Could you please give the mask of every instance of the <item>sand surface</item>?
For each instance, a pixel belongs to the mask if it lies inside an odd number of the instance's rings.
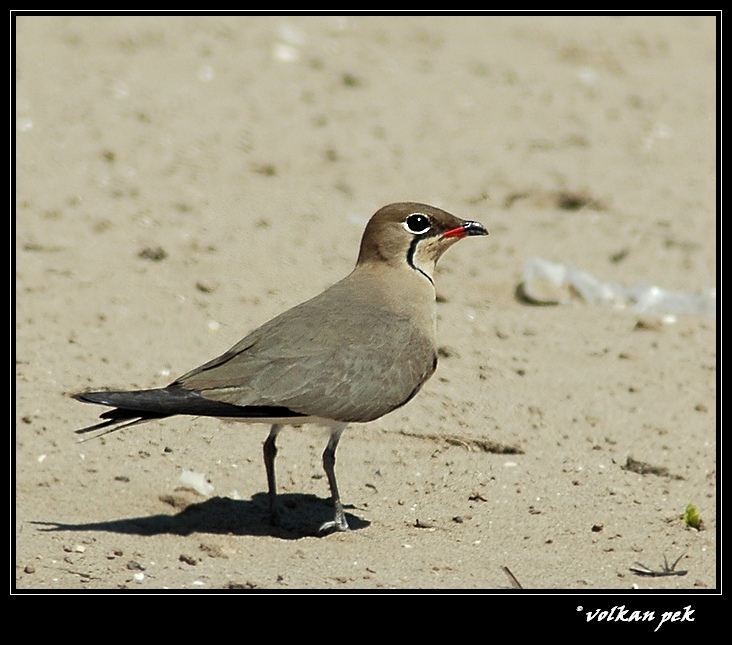
[[[716,316],[708,314],[659,315],[581,302],[533,307],[515,296],[526,262],[535,256],[583,270],[604,282],[630,286],[642,281],[687,294],[716,288],[716,25],[713,17],[121,17],[20,17],[17,21],[16,207],[15,584],[20,589],[399,589],[426,588],[511,589],[504,565],[526,589],[715,589],[717,582]],[[430,203],[487,226],[491,236],[463,241],[444,256],[436,273],[441,363],[435,376],[411,403],[378,421],[347,429],[338,452],[339,485],[353,531],[320,538],[313,531],[331,513],[320,457],[327,435],[320,427],[284,430],[277,465],[286,528],[268,525],[261,447],[268,428],[191,417],[152,422],[80,444],[74,430],[91,424],[104,409],[75,402],[67,394],[89,388],[156,388],[222,352],[253,328],[345,276],[353,266],[363,225],[380,205],[405,200]],[[687,575],[643,578],[629,570],[638,562],[659,570],[665,557]],[[214,491],[201,496],[180,483],[184,469],[204,474]],[[681,516],[692,502],[702,518],[702,531],[687,526]]]

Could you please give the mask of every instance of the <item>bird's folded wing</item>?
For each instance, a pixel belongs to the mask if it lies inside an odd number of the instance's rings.
[[[205,398],[238,406],[283,406],[304,415],[350,422],[363,422],[375,419],[407,402],[435,370],[436,362],[432,341],[402,318],[388,314],[378,315],[374,325],[350,325],[347,318],[331,317],[319,330],[300,323],[297,310],[291,310],[286,318],[273,320],[256,330],[226,353],[178,379],[173,385],[198,392]]]

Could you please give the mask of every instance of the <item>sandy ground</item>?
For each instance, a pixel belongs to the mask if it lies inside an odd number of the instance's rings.
[[[21,17],[17,19],[15,443],[15,584],[19,590],[152,589],[512,589],[504,565],[526,589],[714,590],[717,586],[716,316],[660,316],[581,302],[533,307],[515,297],[526,261],[535,256],[582,269],[601,280],[628,286],[643,281],[686,294],[716,287],[716,38],[714,17],[169,17]],[[251,329],[344,276],[353,266],[363,225],[377,207],[401,200],[428,202],[487,225],[491,236],[463,241],[442,258],[437,277],[441,363],[436,375],[409,405],[373,423],[348,429],[338,451],[339,482],[353,532],[318,538],[312,533],[331,512],[319,458],[327,437],[321,428],[288,429],[281,435],[278,474],[288,528],[275,529],[266,522],[266,483],[260,450],[268,428],[186,418],[153,422],[79,444],[73,430],[92,424],[103,408],[76,403],[67,394],[90,388],[158,387],[223,351]],[[642,577],[629,570],[638,562],[658,570],[666,556],[685,576]],[[179,482],[185,469],[203,473],[215,490],[206,497]],[[702,531],[687,526],[681,516],[692,502],[702,518]]]

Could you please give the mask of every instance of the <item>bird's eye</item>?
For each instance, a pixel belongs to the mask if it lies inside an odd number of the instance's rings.
[[[414,234],[420,234],[424,233],[430,229],[431,225],[430,219],[425,215],[418,213],[410,214],[405,220],[404,225],[407,231]]]

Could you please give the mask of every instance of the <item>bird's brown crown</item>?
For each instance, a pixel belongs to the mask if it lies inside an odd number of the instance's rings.
[[[420,270],[416,263],[435,264],[444,251],[461,238],[470,235],[483,235],[488,234],[484,227],[476,222],[463,220],[441,209],[425,204],[413,202],[399,202],[382,207],[370,218],[362,237],[358,261],[359,265],[371,262],[382,262],[394,266],[401,265],[405,262]]]

